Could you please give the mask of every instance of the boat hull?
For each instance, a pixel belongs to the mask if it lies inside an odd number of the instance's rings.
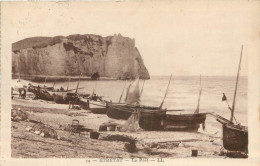
[[[157,107],[143,106],[142,104],[141,106],[129,105],[122,103],[115,103],[107,102],[106,105],[106,112],[108,117],[115,119],[121,119],[126,120],[131,116],[133,112],[137,111],[137,109],[142,110],[159,110],[159,108]]]
[[[106,104],[102,102],[97,102],[89,101],[89,109],[92,113],[97,114],[106,114],[107,110],[106,108]]]
[[[223,145],[225,149],[232,151],[238,151],[247,152],[248,150],[248,131],[246,130],[240,129],[235,127],[234,125],[230,124],[223,124]]]
[[[175,115],[167,114],[163,121],[163,125],[165,130],[178,131],[193,131],[195,132],[199,130],[200,124],[205,125],[206,115],[205,113],[199,113],[197,114],[191,114]]]
[[[116,104],[108,102],[106,104],[106,113],[109,118],[116,119],[120,119],[127,120],[132,114],[133,111],[134,113],[134,109],[132,109],[128,106],[123,104]]]
[[[139,125],[142,129],[149,131],[153,131],[162,130],[164,129],[163,124],[163,119],[164,119],[166,115],[166,111],[164,110],[155,110],[145,109],[147,110],[142,109],[140,112]]]

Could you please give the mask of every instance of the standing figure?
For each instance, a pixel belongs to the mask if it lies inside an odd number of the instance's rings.
[[[21,96],[24,100],[26,97],[26,89],[24,88],[22,88],[22,92]]]

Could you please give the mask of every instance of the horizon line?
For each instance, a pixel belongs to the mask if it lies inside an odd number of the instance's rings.
[[[204,77],[213,77],[211,76],[220,77],[236,77],[236,75],[174,75],[172,76],[177,76],[181,77],[188,76],[201,77],[199,76]],[[163,75],[155,74],[154,75],[150,75],[150,77],[157,76],[169,76],[172,74],[167,75]],[[248,77],[248,75],[240,75],[240,77]]]

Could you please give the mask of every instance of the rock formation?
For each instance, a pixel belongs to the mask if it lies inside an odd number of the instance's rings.
[[[35,37],[22,40],[12,44],[12,73],[15,75],[38,76],[78,76],[80,72],[84,76],[91,76],[95,73],[98,73],[102,77],[106,77],[120,79],[129,79],[136,78],[138,74],[141,79],[149,79],[150,77],[148,72],[144,64],[141,56],[138,50],[135,46],[135,40],[130,38],[121,36],[120,34],[112,36],[105,37],[89,34],[84,35],[71,35],[66,37],[60,36],[52,37]]]

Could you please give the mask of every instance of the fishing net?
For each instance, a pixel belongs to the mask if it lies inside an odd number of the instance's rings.
[[[35,124],[30,131],[30,132],[34,132],[35,134],[39,134],[43,137],[57,139],[58,137],[57,132],[49,126],[48,126],[44,124],[38,123],[39,124]]]
[[[19,122],[20,121],[24,121],[28,119],[28,114],[24,111],[22,111],[22,110],[18,108],[19,109],[12,109],[11,112],[11,120],[14,121]]]
[[[138,121],[139,123],[140,112],[139,110],[135,110],[129,118],[121,128],[120,132],[121,131],[125,132],[127,131],[131,132],[135,132],[140,128],[139,125]]]

